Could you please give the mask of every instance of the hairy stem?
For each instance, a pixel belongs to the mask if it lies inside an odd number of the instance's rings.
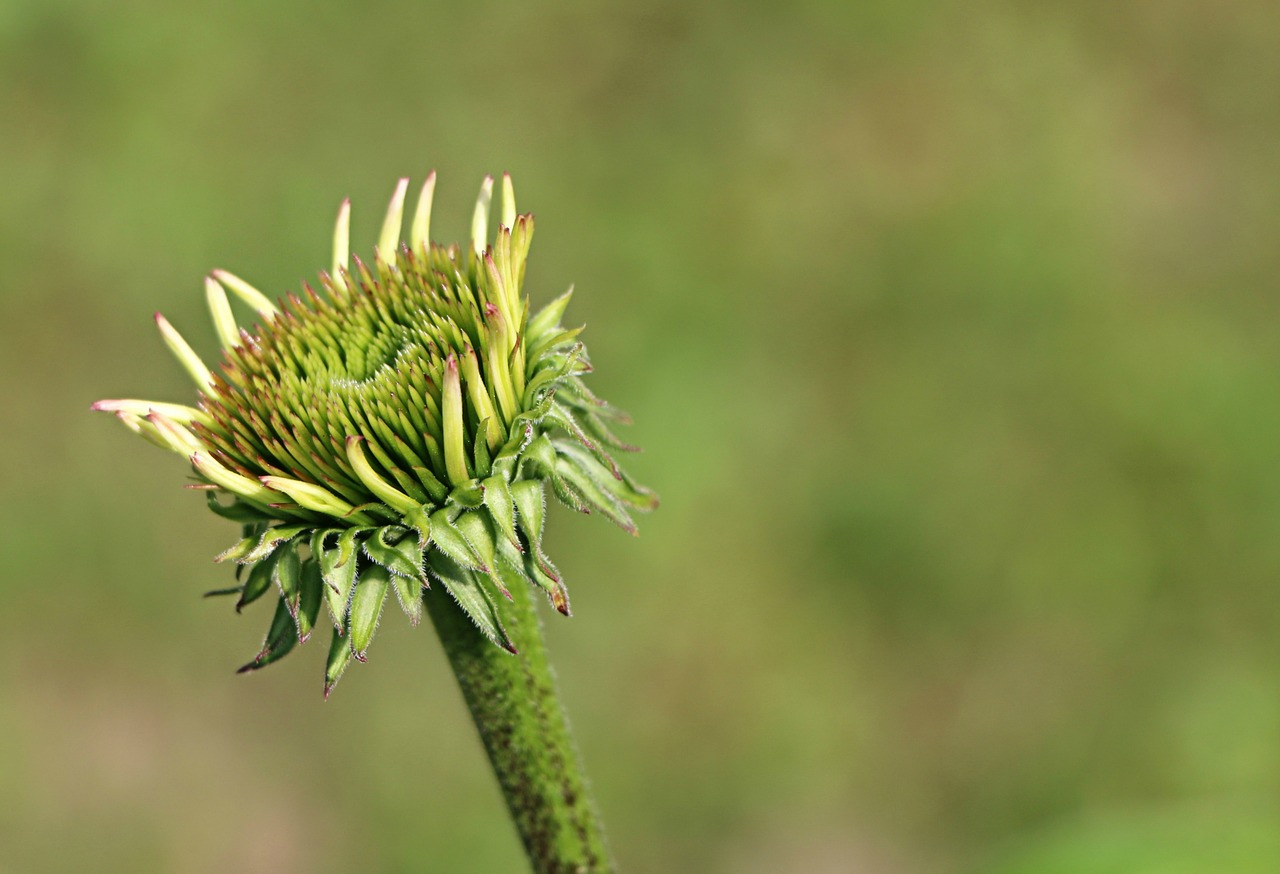
[[[520,654],[513,655],[487,641],[438,585],[424,595],[426,606],[447,654],[535,873],[539,874],[608,874],[615,870],[606,848],[603,828],[590,796],[584,772],[556,693],[539,620],[528,586],[512,586],[513,603],[504,604],[503,617],[508,633]]]

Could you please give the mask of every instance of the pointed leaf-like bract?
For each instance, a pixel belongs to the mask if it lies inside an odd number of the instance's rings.
[[[350,528],[341,531],[338,540],[338,555],[336,561],[337,565],[344,566],[349,562],[355,562],[357,553],[357,545],[356,540],[362,529]]]
[[[273,568],[273,580],[277,585],[290,613],[296,616],[298,608],[301,589],[301,562],[296,550],[291,545],[280,550]]]
[[[433,550],[427,556],[427,566],[432,575],[439,580],[449,594],[483,634],[491,641],[514,654],[517,650],[505,631],[498,613],[496,603],[475,577],[474,573],[454,562],[439,551]]]
[[[544,556],[540,557],[525,555],[524,570],[535,583],[546,592],[554,608],[566,616],[571,615],[567,589],[559,577],[559,573]]]
[[[322,532],[319,540],[313,540],[313,549],[319,556],[322,578],[325,582],[324,595],[336,632],[345,633],[347,612],[356,576],[357,562],[355,555],[355,529],[346,529],[339,534],[338,545],[325,549],[322,543],[332,531]],[[343,546],[344,540],[348,548],[344,551]]]
[[[556,473],[573,488],[576,495],[593,509],[600,512],[625,531],[633,535],[637,533],[635,523],[617,499],[604,488],[602,484],[588,475],[578,466],[562,456],[557,460]]]
[[[272,555],[254,564],[250,569],[240,597],[236,605],[237,612],[249,604],[257,600],[273,586],[274,566],[277,557]]]
[[[327,699],[348,666],[352,657],[351,650],[347,638],[342,635],[338,629],[334,629],[326,665],[324,695]]]
[[[512,597],[496,568],[496,546],[487,513],[473,511],[464,513],[456,520],[456,526],[470,545],[474,553],[480,557],[483,563],[483,569],[499,590],[509,601]]]
[[[300,579],[301,588],[298,608],[295,618],[299,642],[306,643],[318,619],[323,590],[325,589],[319,562],[314,556],[308,558],[302,563]]]
[[[390,581],[391,573],[379,564],[371,564],[361,572],[352,597],[349,617],[350,645],[353,655],[357,660],[365,661],[368,647],[373,637],[382,611]]]
[[[541,543],[545,516],[545,499],[543,487],[539,482],[532,480],[523,480],[512,484],[511,491],[518,510],[518,524],[530,543],[537,563],[549,577],[559,583],[559,575],[543,551]]]
[[[253,660],[240,668],[236,673],[244,673],[264,667],[278,660],[290,652],[297,643],[297,633],[291,613],[283,598],[279,598],[274,616],[261,650]]]
[[[423,578],[422,555],[416,536],[410,536],[409,530],[400,526],[387,526],[376,530],[363,543],[364,552],[372,560],[397,575],[418,579]]]
[[[421,578],[392,574],[392,583],[395,589],[399,604],[409,619],[411,624],[415,626],[420,622],[423,608],[422,596],[425,577]]]
[[[510,490],[519,514],[519,526],[533,545],[540,547],[545,515],[545,500],[543,488],[540,483],[534,480],[521,480],[511,485]]]
[[[571,287],[565,293],[554,299],[529,320],[528,327],[528,333],[530,337],[540,337],[559,325],[562,317],[575,290]]]
[[[609,469],[602,465],[595,456],[577,442],[564,440],[555,442],[555,447],[562,460],[569,459],[585,475],[589,477],[610,495],[620,501],[643,511],[651,511],[658,506],[657,496],[650,490],[641,486],[619,468]]]
[[[465,509],[474,509],[483,505],[484,501],[483,489],[478,481],[471,480],[453,489],[449,494],[448,503]]]
[[[215,557],[214,562],[219,563],[230,560],[238,561],[248,555],[258,544],[260,538],[256,536],[251,536],[243,539],[233,546],[229,548]]]
[[[455,522],[455,527],[464,536],[472,551],[481,561],[481,570],[485,572],[494,565],[495,557],[495,544],[492,532],[486,520],[488,515],[481,512],[470,511],[462,513]]]
[[[514,500],[506,480],[499,476],[491,476],[483,482],[484,494],[484,502],[498,530],[519,550],[523,550],[515,530],[515,521]]]
[[[455,525],[449,518],[448,511],[442,509],[433,514],[430,519],[432,539],[438,551],[442,552],[454,562],[466,568],[487,572],[481,557],[477,555],[471,545]]]
[[[308,526],[278,526],[265,530],[257,541],[255,546],[241,556],[237,556],[235,560],[246,563],[259,561],[269,555],[281,545],[288,542],[300,534],[308,530]],[[243,542],[232,548],[237,551]],[[218,560],[223,560],[223,556],[219,556]]]
[[[420,507],[404,515],[404,522],[409,525],[415,530],[420,551],[425,552],[431,541],[431,525],[428,510],[424,507]]]
[[[548,479],[551,484],[553,493],[560,502],[571,509],[584,514],[590,514],[592,510],[590,505],[578,491],[555,468],[548,473]]]

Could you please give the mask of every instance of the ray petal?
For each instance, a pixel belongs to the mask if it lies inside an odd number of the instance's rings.
[[[487,245],[487,235],[489,212],[492,195],[494,180],[490,174],[484,178],[477,200],[473,216],[472,227],[472,245],[477,254],[482,254]]]
[[[436,174],[433,169],[424,183],[417,205],[411,227],[411,246],[415,252],[424,252],[429,244],[430,222],[436,178]]]
[[[409,179],[401,178],[398,183],[390,202],[381,232],[378,245],[378,257],[387,264],[395,264],[395,251],[400,239],[404,205]]]

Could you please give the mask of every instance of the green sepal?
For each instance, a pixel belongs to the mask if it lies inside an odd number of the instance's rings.
[[[543,486],[536,480],[527,479],[514,482],[510,487],[510,492],[518,512],[518,521],[520,528],[535,547],[540,547],[545,517],[545,499]]]
[[[506,598],[511,601],[511,595],[496,570],[496,549],[494,536],[486,513],[472,511],[462,514],[456,521],[457,528],[483,562],[483,569]]]
[[[513,499],[507,481],[500,476],[491,476],[482,483],[484,491],[484,502],[497,528],[518,551],[523,551],[515,530],[515,515]]]
[[[302,564],[300,581],[301,589],[298,608],[295,619],[299,643],[305,643],[312,632],[318,619],[323,591],[327,588],[323,582],[321,568],[318,560],[313,556],[305,560]]]
[[[437,549],[428,553],[427,564],[430,573],[437,579],[472,622],[491,641],[515,655],[517,651],[502,625],[495,602],[471,571],[455,562]]]
[[[430,516],[432,539],[438,550],[462,567],[487,573],[488,569],[467,540],[449,517],[449,510],[441,509]]]
[[[589,409],[579,408],[577,418],[583,430],[596,440],[616,450],[627,452],[640,452],[640,447],[625,442],[615,435],[612,431],[604,422],[603,418],[594,411]]]
[[[454,488],[448,496],[448,501],[453,504],[468,509],[473,509],[483,505],[483,490],[479,481],[473,479]]]
[[[542,538],[545,516],[545,493],[542,484],[535,480],[522,480],[512,484],[511,489],[518,511],[517,522],[532,549],[533,556],[526,555],[525,559],[526,567],[532,559],[540,566],[546,576],[559,584],[559,574],[542,549]]]
[[[518,456],[513,455],[497,458],[491,467],[490,471],[493,476],[497,476],[509,482],[514,477]]]
[[[535,558],[527,553],[517,552],[511,545],[504,541],[499,541],[497,568],[507,586],[512,587],[523,584],[536,586],[544,592],[554,609],[566,616],[571,615],[567,590],[558,577],[553,579],[540,569]]]
[[[533,580],[528,577],[524,569],[525,554],[522,546],[519,550],[505,539],[495,538],[497,558],[496,567],[503,570],[513,570],[525,584],[533,584]],[[510,584],[513,578],[508,574],[504,574],[503,579]]]
[[[368,647],[373,637],[382,611],[390,581],[391,573],[379,564],[371,564],[362,571],[353,593],[349,616],[349,643],[353,656],[360,661],[365,661]]]
[[[250,662],[238,669],[237,673],[244,673],[262,668],[278,660],[291,651],[297,642],[296,628],[290,611],[282,598],[277,601],[277,607],[262,648],[256,657]]]
[[[591,514],[591,503],[557,471],[547,478],[552,486],[552,492],[560,502],[569,508],[580,513]]]
[[[357,536],[369,529],[357,528],[350,528],[341,530],[338,541],[338,549],[337,566],[345,566],[350,562],[354,562],[357,548],[356,541]]]
[[[374,531],[363,543],[364,553],[373,561],[397,575],[421,580],[424,575],[422,568],[422,551],[418,544],[417,537],[409,536],[409,529],[399,526],[385,526]]]
[[[574,341],[584,328],[579,327],[552,334],[545,334],[530,345],[527,354],[529,360],[533,360]]]
[[[569,458],[562,456],[557,461],[557,474],[573,488],[577,496],[593,509],[597,510],[625,531],[633,535],[637,533],[636,525],[619,501],[605,488],[604,484],[585,472]]]
[[[559,573],[542,554],[536,557],[525,555],[524,568],[527,575],[531,577],[536,585],[545,591],[553,607],[559,612],[566,616],[571,616],[571,611],[567,589],[559,577]]]
[[[496,556],[493,533],[489,526],[486,513],[472,511],[461,514],[454,523],[483,565],[482,569],[492,567]]]
[[[423,607],[422,594],[425,582],[425,574],[421,578],[392,574],[391,578],[400,605],[413,626],[417,626],[421,618]]]
[[[600,398],[591,391],[579,375],[574,375],[567,378],[563,384],[563,393],[567,399],[574,401],[575,405],[581,407],[588,407],[597,415],[605,419],[623,424],[632,424],[633,420],[628,413]]]
[[[550,481],[554,491],[561,500],[579,512],[590,512],[574,495],[567,493],[567,488],[556,469],[556,451],[548,435],[544,433],[537,437],[526,450],[521,459],[519,471],[520,479],[546,480]]]
[[[620,468],[607,469],[597,461],[594,455],[576,442],[567,440],[554,441],[557,452],[563,457],[569,457],[579,469],[615,498],[642,511],[651,511],[659,506],[659,499],[653,491],[639,484]]]
[[[548,435],[544,433],[536,437],[523,452],[520,461],[520,479],[537,478],[554,474],[555,449]],[[527,471],[531,471],[531,477]]]
[[[429,509],[425,506],[420,506],[404,514],[402,521],[416,531],[419,549],[424,553],[431,541],[431,525],[429,515]]]
[[[351,650],[347,640],[338,629],[334,629],[327,659],[325,675],[324,697],[327,701],[330,694],[345,671],[352,658]]]
[[[261,560],[269,555],[278,545],[291,539],[303,531],[307,530],[306,526],[279,526],[262,531],[256,530],[258,526],[246,523],[245,527],[247,536],[215,557],[214,561],[218,563],[233,559],[240,564],[249,564]]]
[[[508,481],[513,479],[520,454],[533,438],[534,430],[532,423],[513,423],[512,430],[512,436],[501,449],[491,465],[490,471],[493,476],[498,476]]]
[[[576,374],[566,377],[558,387],[557,400],[583,411],[588,411],[602,419],[624,424],[633,424],[631,416],[623,410],[610,404],[597,396],[587,387],[581,376]]]
[[[541,423],[554,401],[554,392],[550,392],[536,405],[515,416],[512,422],[511,431],[512,435],[499,454],[499,458],[511,453],[517,453],[527,446],[533,435],[533,427]],[[521,426],[525,434],[519,434],[516,429]],[[512,449],[514,442],[519,441],[517,447]]]
[[[558,325],[573,294],[572,288],[550,302],[529,319],[526,335],[530,337],[540,337]]]
[[[341,635],[345,630],[347,613],[355,580],[358,561],[355,556],[357,529],[343,529],[338,536],[338,543],[333,547],[325,549],[323,543],[327,536],[334,533],[332,529],[320,534],[312,540],[312,549],[319,557],[322,576],[325,583],[324,596],[336,631]]]
[[[277,553],[273,569],[272,577],[277,586],[291,614],[296,616],[298,610],[301,587],[301,561],[294,546],[290,545]]]
[[[568,433],[598,461],[603,467],[607,468],[611,476],[616,479],[621,479],[622,475],[621,471],[615,460],[599,446],[586,434],[568,409],[559,404],[553,404],[551,409],[547,416],[547,424],[561,429]],[[552,441],[562,445],[564,441]]]
[[[220,563],[229,560],[234,560],[238,561],[243,558],[256,547],[260,539],[260,536],[249,536],[237,542],[236,544],[220,553],[214,559],[215,563]]]
[[[519,581],[538,587],[547,595],[553,607],[565,615],[570,615],[567,591],[560,579],[559,573],[544,556],[533,555],[528,551],[519,551],[504,540],[498,540],[498,559],[496,566],[509,586],[517,585]]]
[[[538,392],[554,384],[568,376],[585,350],[580,343],[558,363],[549,361],[538,369],[526,386],[523,401],[526,406],[531,406],[538,396]]]
[[[287,543],[303,532],[309,530],[310,526],[296,525],[292,526],[279,526],[267,529],[262,535],[256,547],[237,560],[246,563],[259,561],[272,553],[283,544]]]
[[[240,612],[245,606],[254,602],[269,590],[273,584],[274,565],[276,560],[274,555],[255,563],[250,569],[239,599],[235,607],[236,611]]]

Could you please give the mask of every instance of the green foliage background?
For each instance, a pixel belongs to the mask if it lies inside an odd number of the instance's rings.
[[[435,237],[463,237],[481,175],[509,169],[539,224],[528,281],[536,303],[575,283],[602,394],[634,412],[635,472],[665,497],[636,542],[564,511],[551,518],[552,549],[572,588],[575,619],[546,618],[564,692],[619,856],[628,872],[999,872],[1274,872],[1280,860],[1280,322],[1275,278],[1280,271],[1280,15],[1268,1],[1080,2],[515,3],[12,0],[0,5],[0,484],[0,871],[519,871],[519,849],[433,634],[388,614],[369,661],[321,701],[322,643],[257,676],[231,676],[256,649],[268,617],[198,597],[229,580],[209,559],[235,535],[182,488],[184,467],[87,408],[99,396],[188,397],[189,388],[150,323],[158,307],[205,352],[217,345],[202,306],[201,275],[222,265],[278,295],[327,264],[331,221],[343,196],[355,199],[354,248],[369,251],[395,178],[440,170]]]

